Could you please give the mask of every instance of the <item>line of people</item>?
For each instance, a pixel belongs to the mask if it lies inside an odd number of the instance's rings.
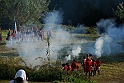
[[[13,41],[21,43],[22,42],[28,42],[40,40],[44,40],[44,38],[45,30],[43,29],[40,30],[40,28],[39,30],[37,26],[36,29],[32,28],[22,29],[21,30],[17,32],[14,30],[13,29],[12,34],[10,29],[9,28],[6,39],[8,41],[12,41],[15,42]],[[47,32],[47,36],[50,38],[51,37],[52,39],[52,29],[51,26]]]
[[[71,71],[78,71],[79,67],[79,66],[78,62],[74,59],[72,63],[71,64],[70,66],[69,63],[63,64],[62,65],[62,70],[73,72]]]
[[[84,74],[85,72],[87,77],[88,73],[90,77],[92,75],[95,76],[97,71],[98,71],[98,75],[100,75],[100,67],[101,61],[99,57],[97,60],[96,60],[92,58],[92,54],[88,53],[90,54],[87,54],[87,55],[83,57],[83,61],[82,65],[84,72]]]
[[[90,54],[87,54],[87,55],[83,57],[83,61],[81,65],[83,68],[84,72],[86,75],[87,77],[87,75],[92,76],[92,75],[95,76],[97,71],[99,76],[100,74],[100,67],[101,61],[99,57],[97,60],[93,59],[92,54],[88,53]],[[78,71],[79,67],[79,66],[78,62],[74,59],[72,63],[69,65],[69,63],[63,64],[62,65],[62,70],[73,72],[71,71]]]
[[[13,29],[12,34],[10,29],[9,28],[6,40],[9,41],[14,41],[21,42],[25,41],[29,42],[32,41],[36,41],[40,39],[40,38],[43,39],[44,35],[44,30],[43,29],[41,30],[40,31],[37,27],[36,29],[35,31],[32,27],[32,29],[29,29],[25,30],[27,29],[21,30],[17,32],[14,30]]]

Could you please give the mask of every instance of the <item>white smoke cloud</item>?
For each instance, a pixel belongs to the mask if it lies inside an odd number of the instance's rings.
[[[97,26],[99,30],[104,29],[104,35],[97,39],[95,43],[95,54],[97,57],[101,57],[101,55],[108,55],[112,54],[110,55],[118,53],[122,53],[123,51],[122,45],[118,44],[119,41],[121,43],[124,38],[124,28],[123,28],[124,26],[122,25],[118,27],[116,27],[116,23],[115,23],[114,19],[104,19],[100,20],[97,24]]]
[[[58,55],[59,57],[58,51],[64,47],[66,45],[70,44],[71,40],[71,34],[62,28],[61,24],[63,20],[62,18],[63,12],[59,11],[52,11],[54,12],[49,12],[47,13],[45,18],[44,19],[45,26],[44,27],[45,33],[44,35],[46,39],[47,37],[47,35],[46,35],[50,28],[49,27],[53,28],[52,29],[52,38],[49,39],[50,43],[49,50],[50,48],[50,57],[51,59],[49,60],[53,61],[51,60],[56,60],[57,58]],[[12,44],[12,45],[8,43],[7,45],[6,43],[6,46],[12,48],[16,49],[20,56],[21,57],[22,57],[24,61],[25,61],[28,66],[33,65],[31,66],[42,65],[43,59],[46,59],[47,61],[47,55],[46,57],[47,52],[46,52],[48,48],[47,44],[48,44],[47,40],[43,40],[45,41],[40,41],[28,42],[24,42],[17,44],[18,43]]]
[[[97,57],[101,57],[103,44],[104,41],[102,37],[101,37],[97,39],[95,45],[95,53]]]
[[[57,56],[59,56],[58,51],[61,49],[72,40],[69,39],[71,38],[71,34],[62,28],[65,28],[61,26],[61,24],[63,21],[63,12],[61,10],[59,11],[54,10],[53,12],[49,12],[46,14],[46,18],[44,18],[44,22],[45,24],[44,28],[47,32],[50,26],[51,27],[53,31],[53,38],[50,38],[50,51],[51,49],[50,54],[51,59],[57,59]]]
[[[63,13],[60,9],[60,11],[53,10],[55,11],[49,12],[47,13],[44,19],[44,23],[47,24],[61,24],[63,21]]]
[[[109,55],[111,52],[110,48],[111,38],[107,35],[105,35],[101,37],[96,40],[95,45],[95,54],[97,57],[97,58],[101,57],[102,53],[104,53],[105,52]],[[103,51],[103,49],[104,49],[104,50]],[[108,52],[106,52],[106,51],[107,51]]]
[[[68,61],[71,60],[71,55],[69,55],[64,58]]]
[[[78,46],[77,48],[72,50],[72,55],[77,56],[78,56],[79,53],[81,53],[81,48]]]
[[[7,44],[5,45],[9,48],[13,48],[16,49],[16,50],[20,56],[21,58],[22,56],[22,58],[25,62],[27,66],[31,66],[29,65],[33,66],[38,65],[42,65],[41,59],[40,59],[36,61],[35,60],[37,57],[47,58],[46,57],[46,51],[45,48],[46,48],[45,44],[46,46],[45,42],[39,41],[40,42],[36,41],[38,42],[25,42],[18,44],[11,44],[13,45],[9,44]],[[33,64],[34,61],[36,62],[34,63]]]
[[[114,27],[115,26],[115,22],[114,19],[101,19],[100,21],[96,23],[97,27],[99,31],[99,33],[107,33],[107,32],[110,27]]]

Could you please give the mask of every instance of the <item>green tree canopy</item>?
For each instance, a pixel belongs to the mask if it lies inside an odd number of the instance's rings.
[[[44,15],[48,10],[49,1],[47,0],[0,0],[0,20],[1,18],[0,23],[1,25],[8,21],[11,25],[12,22],[13,24],[14,18],[17,20],[17,25],[21,25],[25,23],[30,20],[33,21],[38,21],[39,17],[41,20],[44,16]]]
[[[123,2],[118,5],[116,10],[114,11],[117,18],[119,18],[123,23],[124,21],[124,2]]]

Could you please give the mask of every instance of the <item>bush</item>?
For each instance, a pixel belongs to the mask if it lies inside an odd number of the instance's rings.
[[[0,73],[0,79],[3,80],[7,80],[14,79],[15,73],[20,69],[24,69],[26,72],[29,79],[29,81],[42,82],[52,82],[58,80],[56,81],[63,82],[69,82],[73,83],[71,82],[78,83],[85,83],[83,82],[88,83],[95,83],[91,81],[90,82],[90,78],[88,78],[79,72],[75,72],[71,73],[66,71],[61,70],[60,68],[54,67],[47,68],[47,67],[37,69],[39,70],[28,68],[30,67],[22,66],[14,66],[6,64],[0,64],[0,71],[3,71],[1,72]]]
[[[51,82],[55,80],[60,80],[61,81],[62,80],[61,75],[62,74],[60,69],[52,67],[50,68],[44,68],[37,70],[33,70],[33,71],[29,73],[29,78],[30,76],[29,80],[34,81],[38,81],[47,82]]]
[[[86,77],[84,74],[82,69],[77,72],[72,72],[72,73],[68,71],[65,71],[61,70],[61,69],[58,65],[52,66],[48,64],[42,66],[31,68],[25,65],[19,65],[21,64],[17,62],[22,59],[14,59],[11,57],[10,59],[8,56],[8,60],[6,60],[10,62],[2,62],[5,60],[1,60],[4,58],[0,58],[0,80],[7,80],[14,79],[14,77],[16,73],[19,69],[24,69],[26,72],[27,76],[29,79],[29,81],[42,82],[54,82],[52,81],[56,82],[54,81],[65,82],[69,82],[82,83],[86,82],[84,83],[95,83],[91,81],[90,82],[90,78]],[[54,64],[56,64],[55,62]]]

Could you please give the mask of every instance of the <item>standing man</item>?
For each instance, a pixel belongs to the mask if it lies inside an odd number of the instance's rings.
[[[96,67],[97,65],[95,59],[92,59],[92,66],[91,70],[92,68],[91,72],[91,76],[93,73],[93,76],[96,75]]]
[[[6,41],[7,39],[9,41],[10,40],[11,32],[10,27],[8,30]]]
[[[98,70],[98,75],[100,75],[100,67],[101,61],[99,57],[96,61],[97,66],[96,67],[97,72]]]
[[[86,77],[89,72],[89,76],[91,76],[91,70],[92,62],[90,58],[89,59],[89,54],[85,55],[87,56],[86,61]]]
[[[83,60],[82,66],[85,74],[86,71],[86,57],[84,55]]]
[[[44,38],[44,32],[45,32],[43,28],[40,32],[41,40],[45,39]]]

